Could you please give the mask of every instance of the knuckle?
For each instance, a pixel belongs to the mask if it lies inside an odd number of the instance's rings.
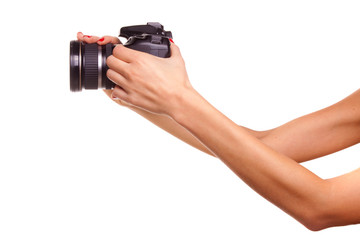
[[[109,36],[105,36],[105,40],[107,40],[112,43],[116,44],[120,43],[120,41],[117,37]]]
[[[133,50],[131,53],[134,59],[134,62],[139,62],[139,63],[143,61],[145,56],[147,55],[143,52],[141,52],[137,50]]]
[[[134,68],[129,68],[127,72],[128,75],[131,80],[137,80],[139,77],[139,73],[136,67],[132,67]]]
[[[136,106],[140,105],[139,104],[138,98],[136,98],[136,97],[132,95],[128,95],[127,98],[127,102],[128,102],[133,105]]]
[[[134,59],[133,63],[137,65],[141,66],[145,64],[145,60],[144,56],[139,55],[138,53],[134,53]]]
[[[132,63],[132,64],[134,67],[135,72],[138,69],[143,69],[148,67],[149,63],[151,63],[151,59],[149,62],[149,60],[145,54],[143,55],[136,53],[136,55]]]

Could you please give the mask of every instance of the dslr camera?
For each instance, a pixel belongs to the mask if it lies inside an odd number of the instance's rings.
[[[76,40],[70,42],[70,90],[74,92],[82,91],[82,89],[112,89],[115,85],[112,81],[107,78],[106,74],[108,67],[106,64],[106,59],[111,55],[115,45],[110,43],[105,45],[99,45],[95,43],[91,44],[87,44],[81,41],[74,41]],[[123,27],[120,30],[120,37],[126,38],[127,42],[123,45],[129,48],[147,53],[164,58],[170,57],[170,45],[169,38],[172,38],[172,33],[169,31],[165,31],[163,25],[157,22],[150,22],[145,25],[138,25]]]

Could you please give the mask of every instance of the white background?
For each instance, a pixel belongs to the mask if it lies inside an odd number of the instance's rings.
[[[237,123],[258,130],[273,128],[295,118],[335,103],[358,89],[360,74],[360,1],[285,1],[210,1],[158,1],[45,1],[3,1],[0,10],[1,29],[0,160],[0,239],[158,239],[261,239],[326,239],[330,237],[342,239],[358,239],[360,227],[356,225],[311,232],[290,217],[255,193],[240,180],[219,160],[206,155],[190,147],[159,129],[129,110],[116,105],[100,91],[73,93],[69,92],[69,41],[75,39],[77,30],[92,35],[117,35],[121,26],[144,24],[149,21],[158,21],[171,31],[183,54],[192,84],[207,100]],[[359,167],[359,145],[343,151],[303,165],[322,177],[331,178]]]

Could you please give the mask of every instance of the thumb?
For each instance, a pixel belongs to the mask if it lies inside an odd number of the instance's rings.
[[[171,40],[170,48],[171,54],[170,58],[176,58],[181,57],[181,53],[179,47],[172,41]]]
[[[116,103],[122,106],[124,106],[127,104],[123,104],[125,103],[119,99],[115,99],[112,97],[113,89],[105,89],[103,90],[106,95],[112,100]]]

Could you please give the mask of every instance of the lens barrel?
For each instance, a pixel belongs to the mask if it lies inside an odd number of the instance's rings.
[[[74,92],[81,91],[84,89],[97,89],[101,88],[106,89],[111,89],[116,85],[106,77],[106,73],[108,69],[106,62],[107,57],[111,55],[114,47],[114,44],[99,45],[95,43],[93,44],[85,44],[80,41],[70,41],[70,90]]]

